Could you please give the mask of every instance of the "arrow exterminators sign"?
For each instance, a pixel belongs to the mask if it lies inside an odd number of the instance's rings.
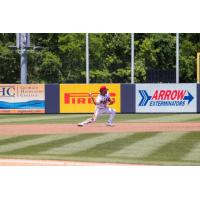
[[[136,87],[136,112],[196,112],[196,84],[137,84]]]

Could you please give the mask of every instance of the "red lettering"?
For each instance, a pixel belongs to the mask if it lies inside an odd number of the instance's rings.
[[[173,90],[172,94],[171,95],[171,100],[172,100],[176,99],[177,95],[177,90]]]
[[[85,104],[85,98],[78,98],[78,99],[77,103],[80,104]]]
[[[112,97],[116,96],[116,93],[110,93],[111,98]]]
[[[152,98],[152,100],[157,100],[158,98],[158,90],[156,90]]]
[[[69,104],[70,102],[70,94],[69,93],[65,93],[64,96],[64,102],[65,104]]]
[[[93,104],[93,103],[92,99],[88,97],[88,93],[64,93],[64,103],[67,104]],[[114,93],[110,93],[112,94],[111,97],[113,97],[112,100],[115,101],[115,98],[116,94]],[[96,97],[98,93],[94,93],[95,98]]]
[[[171,90],[166,90],[164,100],[170,100]]]
[[[177,100],[182,100],[185,95],[186,91],[183,90],[179,91],[181,90],[178,91]]]
[[[72,104],[75,104],[77,102],[75,100],[77,99],[73,98],[72,99]]]
[[[92,99],[90,98],[88,98],[88,104],[92,104]]]
[[[163,100],[163,97],[165,93],[165,90],[161,90],[159,94],[158,100]]]

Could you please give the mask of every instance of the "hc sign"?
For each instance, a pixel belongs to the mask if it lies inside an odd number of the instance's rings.
[[[0,97],[11,97],[15,96],[15,88],[13,87],[0,87]]]

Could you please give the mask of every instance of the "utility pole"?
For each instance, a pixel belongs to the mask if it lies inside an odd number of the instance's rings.
[[[21,84],[27,84],[27,49],[30,48],[30,33],[17,33],[16,36],[16,44],[17,42],[16,46],[18,50],[19,48],[20,58],[20,70],[21,68],[20,76],[20,80]]]
[[[14,50],[18,50],[17,51],[20,55],[20,83],[23,84],[27,84],[27,58],[28,50],[33,51],[34,53],[34,51],[42,49],[42,47],[40,46],[30,46],[30,33],[16,33],[16,46],[10,46],[8,47]]]
[[[21,57],[20,61],[21,73],[20,80],[21,78],[21,84],[27,84],[27,47],[30,47],[30,34],[22,33],[21,36],[22,43],[21,46]],[[28,43],[29,40],[29,45]]]

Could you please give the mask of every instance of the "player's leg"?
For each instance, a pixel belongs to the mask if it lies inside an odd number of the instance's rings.
[[[96,122],[97,119],[100,115],[99,109],[95,109],[95,111],[92,117],[87,119],[84,121],[78,124],[78,126],[83,126],[90,123],[95,122]]]
[[[93,122],[93,117],[91,118],[89,118],[84,121],[82,121],[82,122],[77,125],[79,126],[84,126],[85,125]]]
[[[94,122],[96,122],[97,118],[101,115],[102,115],[102,109],[97,109],[99,108],[95,109],[95,111],[93,117]]]
[[[105,113],[108,114],[109,114],[109,118],[107,122],[108,127],[109,126],[112,126],[112,123],[116,113],[116,110],[112,108],[106,108]]]

